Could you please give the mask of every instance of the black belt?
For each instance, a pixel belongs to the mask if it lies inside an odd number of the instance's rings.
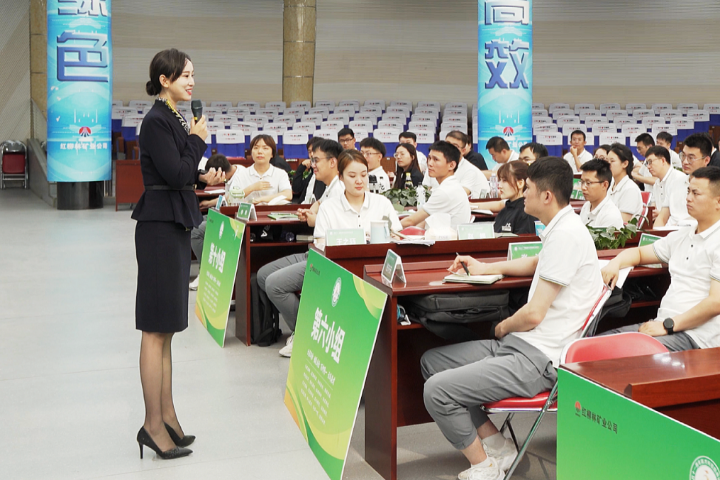
[[[195,187],[192,185],[186,185],[180,188],[173,188],[168,185],[144,185],[146,191],[150,190],[157,191],[194,191]]]

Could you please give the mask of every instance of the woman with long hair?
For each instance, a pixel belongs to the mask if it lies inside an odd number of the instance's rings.
[[[502,165],[498,170],[499,190],[500,196],[505,202],[505,206],[498,214],[495,220],[494,229],[496,233],[535,234],[535,224],[536,218],[526,213],[524,209],[525,205],[524,192],[527,188],[528,166],[524,161],[512,161]]]
[[[605,160],[609,162],[613,180],[612,184],[607,192],[613,203],[617,206],[621,213],[624,222],[627,222],[635,216],[641,214],[643,209],[643,204],[642,195],[640,189],[633,179],[632,175],[634,163],[632,151],[625,145],[618,143],[614,143],[610,147]]]
[[[411,144],[405,143],[401,143],[396,146],[394,157],[397,165],[395,180],[392,188],[403,189],[408,186],[412,186],[416,187],[422,183],[423,179],[423,175],[420,169],[416,148]]]

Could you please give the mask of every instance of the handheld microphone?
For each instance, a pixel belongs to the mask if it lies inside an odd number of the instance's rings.
[[[199,100],[192,100],[191,104],[191,108],[195,122],[198,122],[202,117],[202,109],[203,111],[202,102]]]

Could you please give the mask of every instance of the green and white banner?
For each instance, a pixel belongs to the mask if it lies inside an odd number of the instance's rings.
[[[649,408],[565,370],[559,369],[559,398],[557,428],[557,480],[657,479],[672,479],[709,480],[720,479],[720,441]]]
[[[223,347],[240,252],[241,244],[245,229],[245,224],[222,214],[211,208],[208,213],[196,301],[195,313],[215,341]]]
[[[303,286],[284,400],[287,407],[313,452],[331,480],[341,480],[352,432],[372,353],[386,301],[387,295],[313,250],[310,249]]]

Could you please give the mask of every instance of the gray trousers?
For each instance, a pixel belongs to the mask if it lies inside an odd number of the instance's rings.
[[[677,332],[672,335],[668,335],[653,337],[665,346],[671,352],[696,349],[700,348],[692,338],[685,332]],[[601,334],[602,335],[608,335],[627,332],[638,332],[641,324],[635,324],[608,331]]]
[[[424,401],[426,408],[450,443],[457,449],[464,449],[470,446],[477,436],[477,428],[488,421],[488,416],[478,407],[486,403],[516,396],[532,397],[553,387],[557,378],[557,373],[549,358],[533,346],[513,335],[508,335],[500,340],[483,340],[451,345],[430,350],[424,354],[421,360],[422,375],[426,380],[424,388]]]
[[[299,298],[296,292],[301,290],[307,263],[308,253],[290,255],[274,261],[260,268],[257,275],[258,288],[266,292],[269,299],[278,310],[288,325],[289,329],[294,332],[299,308]]]
[[[192,229],[191,234],[191,247],[194,254],[198,260],[199,265],[202,260],[202,254],[207,221],[206,221],[207,216],[199,226]]]

